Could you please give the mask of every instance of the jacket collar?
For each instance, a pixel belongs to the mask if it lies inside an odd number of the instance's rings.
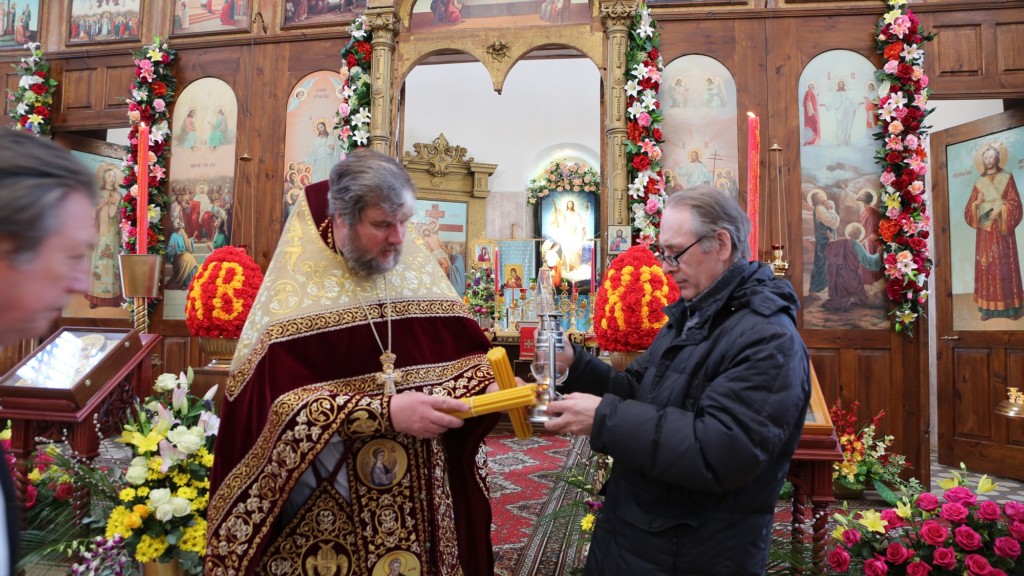
[[[747,262],[738,262],[731,266],[703,292],[690,301],[680,300],[664,310],[674,326],[681,326],[681,331],[688,331],[698,326],[703,326],[724,304],[748,270],[752,264]]]

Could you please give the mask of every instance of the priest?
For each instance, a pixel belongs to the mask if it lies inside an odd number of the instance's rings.
[[[405,574],[493,575],[489,506],[481,441],[496,423],[496,414],[463,421],[449,414],[469,408],[461,400],[484,392],[495,381],[485,358],[488,342],[415,232],[407,234],[415,200],[413,184],[399,162],[376,152],[358,151],[333,167],[329,180],[308,187],[290,216],[238,345],[227,385],[212,477],[206,573],[212,575],[329,573],[384,574],[397,564]]]

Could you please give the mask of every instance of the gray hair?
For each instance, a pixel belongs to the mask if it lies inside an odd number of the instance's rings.
[[[377,206],[391,216],[407,208],[411,209],[415,201],[414,187],[409,176],[402,165],[393,158],[374,151],[362,149],[354,152],[334,166],[331,171],[329,180],[328,209],[331,216],[340,216],[346,225],[351,228],[359,223],[363,210]]]
[[[9,254],[0,254],[0,258],[9,258],[13,265],[26,266],[44,241],[58,230],[60,223],[60,205],[72,194],[83,194],[96,206],[98,190],[94,176],[66,150],[49,140],[3,127],[0,131],[0,239],[12,243]]]
[[[750,249],[748,241],[751,225],[747,215],[732,198],[712,186],[700,185],[670,195],[665,204],[665,209],[690,208],[693,218],[693,233],[697,238],[706,237],[700,244],[701,252],[710,252],[714,246],[713,233],[718,230],[724,230],[729,234],[732,243],[733,263],[750,260]]]

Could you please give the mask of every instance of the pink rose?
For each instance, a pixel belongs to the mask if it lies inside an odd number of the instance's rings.
[[[29,484],[26,488],[25,508],[28,509],[34,506],[36,502],[38,488],[35,485]]]
[[[897,60],[890,60],[884,65],[883,70],[888,74],[895,74],[897,70],[899,63]]]
[[[1015,520],[1024,521],[1024,504],[1016,501],[1009,501],[1004,504],[1004,511],[1007,516]]]
[[[350,108],[349,104],[341,104],[339,107],[339,114],[343,117],[348,117],[348,116],[350,112]]]
[[[990,576],[991,574],[992,568],[988,561],[982,556],[977,554],[968,554],[964,561],[964,565],[967,570],[967,574],[971,576]]]
[[[850,564],[850,556],[846,550],[840,546],[832,550],[827,557],[827,563],[832,570],[836,572],[846,572]]]
[[[650,197],[646,204],[645,210],[647,213],[652,215],[658,212],[661,207],[659,202],[656,197]]]
[[[1009,537],[998,537],[994,543],[994,551],[999,556],[1013,560],[1016,560],[1021,551],[1021,546],[1017,541]]]
[[[887,530],[889,530],[907,525],[894,509],[885,509],[881,514],[881,519],[887,522]]]
[[[897,565],[902,564],[914,557],[914,551],[906,548],[898,542],[893,542],[886,550],[886,559],[890,562]]]
[[[889,124],[888,131],[891,134],[898,134],[902,132],[904,128],[903,124],[897,120]]]
[[[969,512],[967,508],[956,502],[944,504],[941,509],[940,516],[947,521],[958,523],[963,522],[968,516]]]
[[[981,536],[973,529],[966,525],[962,525],[954,529],[954,541],[963,549],[969,551],[976,550],[982,546]]]
[[[927,87],[929,83],[929,80],[927,75],[922,75],[921,79],[919,81],[920,87],[923,88]]]
[[[888,571],[888,567],[884,559],[876,555],[875,557],[865,560],[863,566],[865,576],[885,576]]]
[[[931,572],[932,568],[925,562],[919,560],[912,563],[908,564],[906,572],[907,576],[927,576]]]
[[[1009,533],[1012,537],[1018,541],[1024,541],[1024,523],[1015,521],[1014,521],[1009,524]]]
[[[987,500],[981,502],[977,511],[977,515],[980,519],[988,521],[997,521],[1001,516],[1001,510],[999,504],[991,500]]]
[[[643,127],[648,127],[651,123],[652,120],[650,115],[646,112],[642,112],[642,113],[638,115],[637,120],[638,124]]]
[[[963,486],[955,486],[944,493],[943,497],[948,502],[961,504],[965,506],[974,506],[977,502],[977,496],[967,488]]]
[[[934,546],[938,546],[945,542],[948,535],[948,530],[940,523],[934,520],[927,520],[922,525],[920,531],[920,535],[927,544]]]
[[[843,541],[846,546],[851,547],[855,545],[860,542],[862,536],[859,530],[853,529],[845,529],[842,534]]]
[[[156,99],[153,104],[155,111],[159,113],[163,113],[166,109],[166,102],[162,99]]]
[[[894,182],[896,178],[893,172],[886,170],[880,177],[880,181],[884,186],[888,186]],[[932,509],[938,505],[937,500],[934,496],[929,493],[924,493],[920,496],[929,496],[935,501],[935,505]],[[925,510],[924,507],[920,509]]]
[[[989,576],[1007,576],[1007,575],[1003,570],[995,568],[992,568],[990,572],[989,571]]]
[[[939,567],[952,570],[956,565],[956,555],[951,547],[941,547],[935,549],[933,556],[933,564]]]

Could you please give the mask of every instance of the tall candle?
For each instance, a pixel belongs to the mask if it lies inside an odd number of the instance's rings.
[[[749,241],[752,260],[758,260],[758,233],[760,157],[759,151],[760,147],[759,118],[751,112],[748,112],[748,169],[747,192],[747,213],[751,226]]]
[[[503,293],[500,275],[499,273],[500,269],[500,259],[499,248],[495,245],[494,251],[494,255],[493,259],[494,263],[494,271],[495,293],[497,295],[501,289]]]
[[[598,261],[597,246],[596,240],[592,244],[592,258],[591,267],[592,269],[590,291],[592,298],[595,293],[596,279],[596,270]]]
[[[147,254],[148,244],[148,174],[149,138],[150,128],[145,124],[141,122],[138,126],[137,173],[137,201],[136,205],[137,215],[137,254]]]

